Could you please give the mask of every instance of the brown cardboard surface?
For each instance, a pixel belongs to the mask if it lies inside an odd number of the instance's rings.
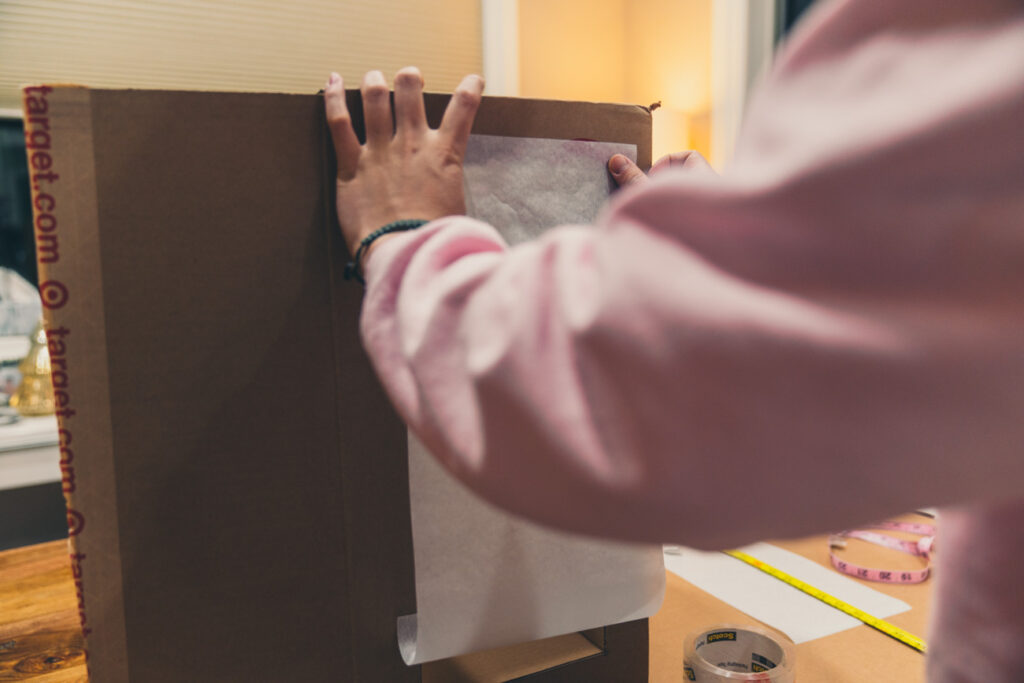
[[[94,138],[115,461],[130,673],[132,681],[231,680],[314,680],[324,672],[352,670],[352,651],[335,645],[351,639],[349,571],[344,544],[345,499],[335,409],[326,210],[319,114],[311,98],[268,96],[255,103],[248,96],[92,91]],[[290,127],[300,126],[311,134],[281,135]]]
[[[915,683],[924,681],[924,655],[864,624],[855,628],[796,645],[796,680],[800,683]],[[682,680],[682,656],[684,639],[693,632],[718,623],[755,624],[761,623],[669,572],[665,602],[660,612],[651,618],[651,683],[674,683]],[[917,636],[925,637],[933,582],[929,579],[924,583],[906,586],[864,582],[871,587],[911,604],[911,610],[885,619]],[[864,543],[849,549],[867,566],[890,567],[920,567],[922,560]],[[827,536],[817,536],[805,539],[772,541],[772,543],[829,567]],[[919,522],[929,521],[918,515],[909,515],[900,519]]]
[[[102,473],[81,469],[71,502],[89,522],[74,541],[89,557],[81,566],[82,601],[91,624],[100,613],[124,619],[86,634],[94,681],[416,681],[420,670],[403,665],[395,641],[395,617],[415,610],[408,500],[405,431],[380,390],[358,342],[357,326],[361,289],[339,278],[346,256],[333,216],[333,174],[319,96],[96,90],[56,87],[48,96],[56,163],[73,169],[56,209],[65,243],[59,264],[48,264],[72,293],[66,304],[47,311],[48,328],[72,322],[81,358],[71,370],[79,416],[60,420],[64,427],[90,424],[75,458],[101,463]],[[650,114],[639,107],[492,98],[484,100],[474,130],[480,133],[620,141],[637,143],[642,166],[650,163]],[[646,674],[646,620],[619,627],[601,667],[583,662],[583,680],[626,680],[624,670]],[[431,94],[426,105],[435,123],[448,98]],[[90,371],[106,382],[108,394],[84,379]],[[73,146],[57,134],[70,127],[77,131]],[[93,211],[94,224],[71,217]]]
[[[515,646],[454,657],[423,665],[422,683],[501,683],[592,656],[601,655],[600,649],[578,632]]]
[[[78,619],[92,646],[106,654],[94,664],[97,680],[124,680],[127,676],[127,655],[123,605],[117,500],[111,493],[116,489],[107,359],[95,167],[90,90],[70,86],[49,92],[28,90],[25,97],[27,142],[35,202],[40,278],[55,390],[59,405],[62,488],[68,504],[68,519],[73,549],[70,560],[77,587]],[[87,580],[103,576],[102,593],[82,591]]]
[[[423,683],[500,683],[504,681],[521,681],[525,683],[575,683],[579,681],[613,681],[617,683],[648,683],[648,669],[644,649],[636,644],[646,643],[648,638],[648,620],[644,619],[613,626],[560,636],[503,648],[465,655],[423,665]]]

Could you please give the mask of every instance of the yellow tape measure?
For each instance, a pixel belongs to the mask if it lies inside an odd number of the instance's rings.
[[[890,623],[869,614],[829,594],[746,553],[736,550],[722,551],[819,600],[859,620],[865,624],[921,652],[926,652],[926,643],[920,638]]]

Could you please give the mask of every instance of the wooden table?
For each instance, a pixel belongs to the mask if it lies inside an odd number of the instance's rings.
[[[0,683],[12,681],[87,683],[83,644],[78,625],[76,597],[70,571],[65,540],[0,552]],[[924,680],[923,655],[863,625],[796,646],[797,680],[801,683],[863,683],[916,683]],[[650,667],[652,683],[677,683],[682,681],[682,642],[687,634],[715,623],[756,624],[754,619],[669,573],[665,602],[660,612],[651,619]],[[925,635],[931,582],[913,586],[871,585],[875,588],[910,603],[913,609],[888,620],[918,635]],[[773,543],[828,566],[827,545],[823,536],[799,540]],[[891,554],[879,556],[883,562],[894,562]],[[862,549],[866,558],[878,550]]]
[[[72,580],[66,540],[0,552],[0,681],[31,681],[35,683],[87,683],[83,641],[79,626],[75,590]]]
[[[796,681],[802,683],[922,683],[924,679],[924,656],[917,651],[865,625],[861,625],[842,632],[796,645]],[[651,620],[650,639],[651,683],[679,683],[683,682],[681,665],[683,640],[691,633],[717,623],[758,624],[756,620],[669,573],[665,604]],[[916,635],[925,638],[933,581],[915,585],[867,584],[872,588],[897,598],[911,605],[911,610],[888,617],[887,621]],[[919,559],[852,540],[848,550],[867,566],[901,569],[921,568]],[[827,537],[818,536],[798,540],[770,542],[830,568]],[[919,522],[928,521],[919,516],[909,515],[901,519]]]

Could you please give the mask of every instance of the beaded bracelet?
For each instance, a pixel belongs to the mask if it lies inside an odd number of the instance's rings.
[[[361,264],[362,257],[371,244],[377,239],[387,234],[415,229],[430,221],[420,219],[403,219],[389,223],[367,235],[360,243],[352,260],[346,264],[344,271],[344,279],[349,280],[354,279],[365,286],[365,280],[362,273]]]

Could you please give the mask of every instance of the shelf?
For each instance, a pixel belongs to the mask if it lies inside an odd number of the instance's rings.
[[[4,408],[5,413],[0,416],[0,454],[9,451],[48,446],[56,446],[58,442],[58,428],[56,416],[21,418],[10,424],[6,423],[10,409]]]
[[[59,465],[59,450],[57,446],[40,447],[21,450],[0,452],[0,491],[59,481],[61,477]]]
[[[61,477],[59,466],[59,453],[56,417],[22,418],[11,424],[0,424],[0,490],[12,489],[59,481]]]

